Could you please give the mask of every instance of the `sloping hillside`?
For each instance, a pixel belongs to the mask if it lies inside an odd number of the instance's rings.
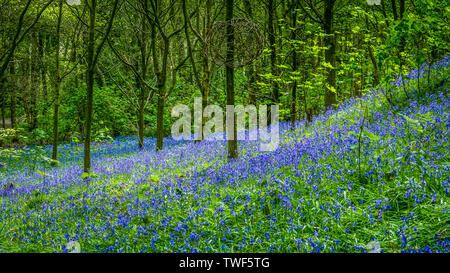
[[[45,169],[43,164],[29,164],[32,155],[8,159],[8,171],[1,172],[0,181],[3,188],[0,194],[0,251],[64,252],[69,241],[77,241],[85,252],[415,252],[448,252],[450,245],[450,215],[449,194],[450,180],[449,149],[450,103],[447,87],[449,58],[445,58],[432,68],[438,72],[429,88],[419,92],[413,88],[417,73],[411,72],[405,87],[373,91],[358,99],[353,99],[315,118],[312,123],[298,122],[296,131],[287,124],[281,124],[281,147],[273,152],[259,152],[257,142],[245,141],[240,143],[241,157],[237,162],[226,163],[226,142],[205,142],[198,144],[168,140],[171,147],[157,153],[153,151],[154,140],[146,140],[146,151],[135,153],[135,140],[125,138],[117,139],[111,144],[98,144],[94,152],[93,176],[83,180],[80,158],[82,147],[74,144],[61,146],[62,167]]]

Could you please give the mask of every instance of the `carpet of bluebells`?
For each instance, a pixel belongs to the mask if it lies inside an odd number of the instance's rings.
[[[422,72],[413,71],[404,79],[397,80],[389,90],[381,89],[369,92],[361,98],[351,99],[317,117],[307,126],[304,121],[297,122],[295,131],[289,123],[281,123],[280,147],[274,152],[261,152],[257,141],[241,141],[239,145],[240,157],[238,161],[226,162],[226,141],[207,141],[196,143],[165,139],[166,148],[159,152],[154,151],[155,139],[146,139],[144,150],[138,151],[135,138],[119,138],[108,144],[95,143],[93,149],[93,176],[82,179],[82,145],[72,144],[60,145],[60,166],[51,168],[34,161],[29,148],[23,150],[23,156],[13,159],[1,159],[8,164],[0,173],[0,186],[14,182],[14,187],[0,190],[0,252],[67,252],[69,242],[78,242],[84,252],[450,252],[450,209],[449,200],[450,178],[449,119],[450,105],[447,86],[449,57],[432,66],[433,76],[440,85],[420,92],[413,87],[416,77],[425,77],[427,66],[423,66]],[[407,103],[400,106],[391,104],[385,99],[388,92],[390,97],[403,98]],[[42,151],[48,155],[51,147],[44,147]]]

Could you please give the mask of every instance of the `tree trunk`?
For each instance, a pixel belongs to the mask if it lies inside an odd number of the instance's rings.
[[[232,24],[228,24],[226,29],[227,41],[226,68],[226,82],[227,102],[227,106],[234,106],[235,102],[234,85],[234,69],[233,65],[234,61],[234,32]],[[236,159],[238,156],[237,135],[236,128],[235,115],[234,112],[227,122],[227,126],[228,146],[228,159]],[[226,0],[226,21],[230,22],[233,17],[233,8],[234,0]],[[229,126],[232,125],[232,128]]]
[[[325,108],[336,104],[336,93],[329,89],[334,88],[335,91],[336,89],[336,49],[334,32],[333,25],[333,11],[335,0],[325,0],[324,23],[323,27],[326,35],[325,38],[325,48],[326,46],[325,55],[325,62],[331,64],[332,68],[327,68],[327,82],[328,86],[325,92]]]
[[[143,150],[144,144],[144,139],[145,117],[145,109],[147,97],[148,93],[147,88],[143,82],[147,77],[148,62],[147,61],[148,58],[147,53],[147,27],[145,15],[141,15],[141,32],[140,41],[138,37],[138,41],[140,50],[140,78],[136,77],[136,81],[140,90],[139,98],[138,121],[138,148]]]
[[[14,55],[11,59],[10,68],[10,78],[11,76],[10,85],[10,112],[11,124],[11,128],[15,129],[16,127],[16,122],[15,124],[16,116],[16,91],[15,72]]]
[[[400,6],[399,11],[400,9],[399,15],[400,13],[400,19],[402,19],[405,11],[405,0],[400,0]]]
[[[29,128],[30,132],[37,128],[37,114],[38,116],[37,103],[38,89],[39,85],[38,76],[40,69],[38,63],[38,46],[37,33],[33,31],[31,37],[32,42],[31,46],[32,50],[30,57],[31,66],[30,75],[31,73],[30,90],[30,95],[29,99],[30,99],[29,109],[30,117],[30,121]]]
[[[184,28],[185,32],[186,40],[186,52],[191,62],[193,73],[194,78],[195,76],[195,81],[200,90],[202,97],[201,105],[202,113],[202,120],[197,132],[197,139],[193,142],[197,143],[204,139],[204,134],[203,129],[206,122],[206,117],[203,116],[204,109],[205,109],[208,103],[208,98],[210,79],[212,71],[209,66],[209,60],[207,55],[203,53],[202,60],[202,78],[200,78],[200,74],[197,69],[193,56],[192,44],[190,39],[189,30],[191,23],[187,10],[186,5],[186,0],[183,0],[182,4],[183,14],[185,22]],[[212,0],[207,0],[206,5],[206,14],[204,20],[205,24],[203,28],[203,36],[206,37],[208,31],[211,23],[210,18],[210,13],[212,4]],[[197,23],[199,20],[197,17]]]
[[[98,65],[96,64],[95,68],[96,72],[96,80],[99,87],[103,87],[105,84],[104,75],[102,71]]]
[[[157,100],[157,128],[156,139],[157,137],[156,150],[158,151],[162,150],[163,146],[164,134],[163,122],[164,114],[164,106],[165,102],[164,93],[165,93],[164,86],[160,86],[160,88]]]
[[[398,18],[396,5],[396,1],[395,0],[391,0],[391,5],[394,18],[395,22]]]
[[[53,122],[53,130],[52,153],[52,159],[57,161],[58,145],[58,126],[60,98],[59,99],[61,86],[60,65],[60,60],[59,56],[60,46],[60,40],[61,26],[62,16],[63,4],[62,0],[59,0],[59,12],[57,22],[56,42],[55,63],[56,68],[55,69],[55,96]]]
[[[52,151],[52,158],[53,160],[57,160],[58,146],[58,128],[59,110],[59,106],[60,102],[59,101],[59,96],[61,83],[58,79],[55,85],[55,98],[54,107],[53,126],[53,130]]]
[[[6,89],[5,87],[6,85],[4,80],[0,81],[0,91],[1,99],[0,97],[1,109],[1,114],[2,126],[5,130],[6,128],[5,111],[5,101],[7,96],[6,95]]]
[[[139,149],[142,149],[144,146],[144,128],[145,124],[144,119],[145,108],[143,104],[141,103],[140,102],[138,113],[138,145]]]
[[[247,91],[249,94],[249,104],[252,105],[256,105],[255,83],[255,69],[254,64],[251,64],[246,67],[246,75],[248,83],[247,86]],[[250,0],[244,0],[244,8],[249,18],[249,19],[253,19],[253,13]]]
[[[275,14],[274,0],[268,0],[268,33],[269,47],[271,51],[270,57],[271,67],[271,72],[273,76],[277,76],[278,74],[277,68],[276,65],[276,39],[275,41],[276,36],[274,28],[274,12]],[[272,95],[275,103],[279,103],[280,101],[279,88],[278,83],[277,81],[273,81],[273,88]]]
[[[42,84],[42,88],[44,99],[48,100],[47,99],[48,92],[47,81],[47,76],[46,65],[44,64],[45,52],[44,47],[43,38],[41,34],[38,34],[38,43],[39,63],[39,67]],[[46,111],[46,108],[42,110]]]
[[[294,79],[292,88],[291,115],[290,119],[291,123],[292,129],[295,129],[296,113],[296,108],[297,96],[296,92],[297,86],[297,81],[295,80]],[[295,12],[296,4],[296,0],[292,1],[292,6],[294,10],[293,12],[292,10],[292,25],[293,31],[292,29],[291,37],[292,41],[296,39],[296,10]],[[295,44],[293,44],[292,57],[292,69],[294,72],[297,71],[297,54],[295,46]]]
[[[145,116],[145,104],[146,102],[145,89],[144,85],[139,78],[139,77],[136,76],[136,80],[139,91],[140,89],[139,97],[137,113],[138,129],[138,148],[141,149],[144,147],[144,138]],[[146,69],[142,68],[142,79],[145,79],[145,70]]]
[[[372,63],[374,72],[373,74],[374,76],[374,82],[373,86],[374,88],[379,85],[380,81],[379,78],[379,74],[377,62],[373,51],[371,43],[370,42],[367,42],[368,53]],[[366,26],[368,30],[369,28],[369,20],[367,14],[365,16]],[[367,13],[367,9],[366,7],[366,11]]]
[[[87,58],[86,85],[87,87],[87,107],[85,115],[85,128],[84,151],[84,173],[90,173],[91,167],[91,154],[90,150],[91,136],[91,129],[93,114],[93,92],[95,65],[94,61],[95,39],[96,8],[97,4],[97,0],[90,0],[89,7],[89,26],[88,35]]]
[[[91,0],[88,6],[89,12],[88,38],[87,53],[86,85],[87,91],[87,101],[85,127],[84,154],[84,173],[90,173],[91,167],[91,153],[90,149],[91,139],[91,130],[93,115],[93,97],[94,79],[97,61],[103,46],[111,30],[114,18],[115,17],[118,5],[118,0],[114,1],[114,5],[111,13],[108,19],[107,28],[101,41],[97,48],[95,48],[95,34],[96,16],[97,0]]]

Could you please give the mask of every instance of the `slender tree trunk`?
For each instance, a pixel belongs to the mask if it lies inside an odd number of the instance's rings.
[[[24,83],[23,90],[21,98],[23,102],[23,107],[25,112],[25,116],[28,124],[31,123],[31,118],[29,106],[29,98],[31,95],[30,87],[31,85],[31,62],[30,58],[26,58],[26,61],[22,67],[22,75],[24,79]],[[31,57],[31,43],[29,46],[29,54]]]
[[[292,90],[291,113],[290,122],[291,120],[292,129],[295,129],[296,114],[297,108],[296,104],[297,102],[297,93],[296,95],[297,89],[297,82],[295,79],[293,82]],[[296,10],[295,12],[296,4],[296,0],[292,1],[292,6],[294,10],[292,13],[292,27],[293,29],[291,34],[291,38],[292,40],[296,40]],[[295,73],[297,70],[297,54],[295,44],[293,45],[292,56],[292,69]]]
[[[138,149],[142,149],[144,146],[144,138],[145,116],[146,92],[146,90],[143,83],[141,82],[141,78],[139,78],[136,74],[136,78],[137,86],[140,91],[138,98],[137,120],[138,124]],[[141,69],[141,73],[142,79],[145,79],[145,73],[146,69],[142,66]],[[145,57],[141,55],[142,59],[145,59]]]
[[[227,43],[226,66],[226,82],[227,102],[227,106],[233,106],[233,108],[235,104],[234,83],[234,69],[233,65],[234,61],[234,32],[232,24],[228,24],[226,29]],[[238,156],[237,135],[236,128],[235,115],[236,114],[232,113],[232,117],[227,122],[227,133],[228,137],[233,139],[228,139],[228,159],[236,159]],[[230,22],[233,17],[233,8],[234,0],[226,0],[226,21]],[[231,124],[232,128],[229,128]]]
[[[396,0],[391,0],[391,4],[393,15],[395,22],[398,18],[397,11],[396,3]]]
[[[138,129],[138,148],[141,149],[144,147],[144,138],[145,116],[145,108],[146,98],[145,89],[144,85],[138,77],[136,77],[136,80],[139,91],[140,89],[139,97],[137,113]],[[145,79],[145,70],[146,69],[142,68],[142,79]]]
[[[91,169],[91,131],[93,115],[93,103],[94,79],[98,57],[107,38],[111,30],[113,22],[118,6],[118,0],[114,1],[113,8],[111,13],[108,19],[107,28],[99,45],[95,48],[95,36],[96,18],[97,0],[89,0],[88,10],[89,9],[88,38],[87,51],[86,87],[87,89],[87,98],[85,118],[85,128],[84,151],[84,173],[90,173]]]
[[[31,73],[30,90],[30,103],[29,107],[30,113],[30,124],[29,128],[30,132],[37,128],[37,120],[38,116],[37,103],[38,89],[39,85],[38,76],[40,70],[38,63],[38,46],[37,33],[34,31],[31,36],[32,43],[31,44],[32,51],[30,56],[31,68],[30,75]]]
[[[246,75],[248,83],[247,86],[248,90],[247,91],[249,94],[249,104],[252,105],[256,105],[255,83],[255,67],[253,63],[246,67]],[[244,0],[244,8],[246,12],[248,15],[249,19],[253,19],[253,12],[250,0]]]
[[[189,33],[189,27],[191,27],[191,22],[187,11],[186,4],[186,0],[183,0],[182,4],[183,14],[185,22],[184,28],[185,32],[186,40],[186,52],[191,62],[194,78],[195,76],[195,81],[200,90],[202,97],[201,103],[202,111],[202,119],[201,126],[199,127],[197,132],[198,136],[194,142],[197,143],[204,139],[204,134],[203,129],[206,122],[206,117],[203,116],[204,109],[205,109],[208,103],[208,97],[210,81],[211,74],[212,72],[209,66],[209,60],[207,55],[203,54],[202,59],[202,69],[201,67],[202,74],[202,78],[201,78],[194,59],[193,55],[192,44]],[[203,36],[206,37],[206,36],[211,24],[210,17],[212,2],[211,0],[206,0],[206,14],[204,19]],[[197,24],[199,20],[197,17]]]
[[[59,104],[60,104],[59,100],[60,100],[59,96],[61,84],[60,80],[55,83],[55,96],[53,122],[53,129],[52,150],[52,159],[57,161],[58,157],[57,158],[58,151],[58,129],[59,109]]]
[[[405,51],[405,47],[406,41],[404,34],[402,34],[400,38],[399,50],[400,68],[400,75],[402,75],[402,84],[404,92],[407,98],[409,99],[409,97],[408,93],[406,89],[406,86],[403,75],[403,69],[406,65],[406,61],[402,53]],[[400,0],[400,5],[399,20],[403,20],[404,11],[405,9],[404,0]]]
[[[39,67],[42,84],[42,88],[44,99],[48,100],[47,99],[48,92],[47,79],[47,75],[46,66],[44,63],[45,54],[43,38],[41,34],[38,34],[38,43],[39,63]],[[46,111],[46,108],[42,110]]]
[[[304,112],[304,116],[307,122],[311,122],[310,121],[308,118],[307,102],[307,90],[306,86],[303,86],[303,96]],[[304,74],[303,75],[304,82],[306,82],[308,73],[307,72],[307,67],[305,67],[303,69]],[[307,65],[307,61],[305,64],[305,66]]]
[[[142,149],[144,146],[144,131],[145,121],[144,117],[145,109],[144,105],[141,103],[140,102],[138,113],[138,145],[139,149]]]
[[[153,61],[153,65],[157,80],[157,121],[156,144],[156,150],[159,151],[163,149],[164,135],[164,109],[166,96],[169,95],[166,93],[167,71],[170,43],[170,39],[162,29],[163,28],[157,28],[154,22],[156,21],[159,25],[160,6],[161,2],[154,3],[154,12],[149,12],[148,7],[148,2],[144,1],[144,9],[147,14],[152,14],[154,20],[149,20],[149,24],[151,25],[151,46]],[[156,47],[156,42],[157,30],[161,37],[161,44],[162,50]]]
[[[168,68],[164,65],[160,72],[157,73],[158,83],[158,87],[157,110],[157,129],[156,136],[157,140],[156,147],[156,151],[160,151],[163,147],[164,137],[164,111],[166,92],[166,69]],[[164,55],[162,59],[164,64],[167,62],[168,54],[168,45],[165,45],[165,50]],[[168,43],[167,39],[164,43]]]
[[[271,51],[270,56],[271,67],[271,71],[272,75],[276,76],[278,75],[278,71],[276,65],[276,39],[275,41],[276,36],[274,28],[274,15],[275,11],[274,0],[268,0],[268,33],[269,47]],[[273,81],[273,88],[272,95],[275,103],[279,103],[280,101],[279,88],[278,83],[277,81]]]
[[[400,7],[399,9],[400,13],[399,11],[400,17],[400,19],[402,19],[405,11],[405,0],[400,0]]]
[[[204,111],[208,104],[208,97],[209,93],[210,79],[212,72],[209,66],[209,62],[208,58],[205,54],[202,58],[202,70],[203,76],[201,84],[202,104],[202,121],[200,133],[200,139],[203,140],[205,136],[203,130],[204,127],[206,123],[206,118],[207,117],[203,116]]]
[[[326,88],[325,97],[325,108],[336,104],[336,93],[329,89],[334,88],[335,91],[336,89],[336,48],[334,31],[333,26],[333,11],[335,0],[325,0],[324,19],[324,23],[323,27],[326,35],[325,38],[325,48],[326,46],[325,55],[325,61],[330,64],[334,68],[327,68],[327,80],[328,88]]]
[[[156,150],[158,151],[162,150],[163,146],[164,134],[163,122],[164,114],[164,108],[165,100],[164,95],[165,91],[163,85],[159,91],[159,92],[157,100],[157,134],[156,139],[157,137]]]
[[[98,85],[100,88],[104,86],[105,84],[104,75],[98,64],[97,63],[95,67],[96,73],[96,78],[95,76],[96,80],[96,81]]]
[[[0,99],[1,107],[0,105],[1,111],[2,126],[5,130],[6,128],[5,111],[5,101],[7,96],[6,95],[6,88],[4,88],[6,85],[4,80],[3,79],[0,83],[0,93],[1,97]]]
[[[16,127],[16,122],[15,124],[16,116],[16,91],[15,72],[14,55],[11,59],[10,68],[10,74],[11,78],[10,83],[10,112],[11,124],[11,128],[15,129]]]
[[[203,75],[202,84],[202,114],[207,106],[208,102],[209,91],[211,76],[213,72],[212,71],[213,67],[210,67],[210,62],[208,56],[205,54],[203,54],[202,59],[202,71]],[[211,18],[212,0],[206,0],[206,8],[205,23],[203,29],[203,36],[206,37],[211,26]],[[206,123],[206,117],[203,117],[203,114],[202,115],[202,129]],[[202,139],[204,138],[203,129],[202,130]]]
[[[60,60],[59,56],[60,46],[60,42],[61,24],[62,18],[63,4],[62,0],[59,0],[59,12],[57,22],[56,42],[55,63],[56,68],[55,69],[55,94],[53,122],[53,130],[52,153],[52,160],[57,160],[58,159],[57,155],[58,151],[58,125],[59,113],[60,97],[59,99],[61,86],[60,65]]]
[[[374,87],[378,86],[380,82],[379,75],[378,67],[376,59],[370,42],[371,41],[367,42],[367,47],[369,56],[372,63],[373,68],[374,72],[373,74],[374,76]],[[369,28],[369,20],[367,14],[365,15],[366,27]],[[366,7],[366,11],[367,13],[367,9]]]
[[[85,128],[84,151],[84,173],[90,173],[91,167],[91,154],[90,150],[91,136],[91,129],[93,114],[93,93],[94,81],[95,65],[94,61],[95,39],[96,10],[97,4],[97,0],[89,0],[89,25],[88,34],[87,57],[86,86],[87,86],[87,107],[85,115]]]
[[[205,89],[203,89],[202,96],[202,130],[200,130],[200,139],[202,139],[202,141],[205,137],[203,130],[204,127],[206,123],[206,118],[203,114],[208,104],[208,87],[204,86]],[[208,84],[209,86],[209,83]]]
[[[140,90],[139,98],[138,129],[138,145],[139,149],[143,149],[144,145],[144,139],[145,117],[145,111],[146,101],[148,93],[147,88],[143,82],[140,82],[147,78],[147,72],[148,66],[147,57],[148,59],[147,52],[147,27],[145,15],[141,15],[141,32],[140,41],[138,37],[138,40],[140,48],[140,80],[138,77],[136,80],[139,86]]]

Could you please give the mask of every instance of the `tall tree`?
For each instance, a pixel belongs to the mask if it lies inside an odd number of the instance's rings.
[[[57,19],[56,36],[55,64],[55,73],[54,77],[55,85],[54,103],[53,124],[53,131],[52,154],[52,159],[57,161],[58,143],[58,117],[60,101],[59,97],[60,93],[61,86],[60,67],[60,61],[59,57],[60,51],[60,42],[61,26],[63,11],[63,1],[59,0],[58,3],[59,10]]]
[[[226,83],[227,103],[227,107],[234,107],[235,103],[234,76],[234,69],[233,65],[234,61],[234,31],[232,23],[234,0],[225,0],[226,12],[226,22],[227,20],[226,35],[227,38],[226,43]],[[236,159],[238,156],[237,135],[236,128],[235,116],[234,112],[227,116],[227,123],[228,151],[228,159]]]
[[[327,82],[328,86],[325,93],[325,107],[327,107],[336,104],[336,46],[335,35],[333,25],[333,21],[335,0],[325,0],[324,14],[323,19],[323,27],[325,34],[325,48],[326,46],[325,55],[325,62],[331,65],[327,67]]]
[[[290,119],[292,128],[295,128],[295,125],[297,109],[296,105],[297,101],[297,81],[298,80],[294,79],[292,85],[291,109],[291,115]],[[291,36],[292,41],[295,41],[297,37],[296,38],[297,18],[297,0],[292,0],[291,3],[291,8],[292,6],[291,13],[292,13],[291,22],[292,25]],[[292,50],[292,69],[294,72],[297,71],[297,50],[295,45],[294,43]]]
[[[312,21],[317,23],[321,25],[323,30],[325,34],[324,44],[325,48],[325,61],[327,64],[327,87],[325,91],[325,108],[336,104],[336,46],[335,33],[333,25],[334,16],[334,12],[336,0],[323,0],[323,15],[321,15],[313,1],[309,0],[310,1],[305,1],[308,6],[306,6],[304,2],[300,6],[303,11]],[[307,11],[309,10],[313,12]]]
[[[186,0],[183,0],[182,4],[184,20],[184,27],[187,47],[187,51],[191,64],[196,84],[201,92],[202,98],[202,112],[203,112],[208,103],[208,98],[211,75],[214,67],[207,54],[201,54],[201,71],[198,70],[193,51],[194,51],[190,34],[190,29],[197,38],[202,49],[206,46],[206,37],[211,26],[211,16],[212,0],[207,0],[205,9],[203,29],[194,29],[191,23],[190,16],[188,13],[186,5]],[[206,117],[202,116],[202,122],[198,129],[197,141],[204,139],[203,128],[206,122]],[[198,5],[196,9],[199,9]]]
[[[181,32],[184,28],[184,26],[171,32],[168,30],[169,26],[168,21],[174,16],[170,16],[170,10],[173,8],[174,1],[169,1],[169,3],[159,0],[146,0],[142,2],[143,11],[150,25],[152,58],[153,64],[153,69],[157,79],[156,89],[157,103],[157,119],[156,142],[156,150],[158,151],[163,148],[164,135],[164,112],[166,99],[171,93],[175,87],[177,71],[179,70],[186,60],[185,59],[175,66],[172,62],[171,69],[171,83],[168,89],[167,83],[169,76],[169,63],[171,44],[171,40],[175,38],[177,34]]]
[[[10,84],[9,82],[10,90],[10,110],[11,128],[15,129],[16,127],[16,82],[15,67],[14,56],[11,60],[10,65]]]
[[[254,105],[256,105],[256,90],[255,84],[256,86],[256,79],[255,64],[253,63],[249,64],[246,68],[247,86],[247,91],[249,94],[249,104]],[[252,7],[251,1],[249,0],[245,0],[243,1],[245,12],[246,12],[249,19],[253,20],[254,14]]]
[[[138,146],[140,150],[144,147],[145,111],[149,101],[155,93],[156,89],[147,83],[149,75],[150,64],[149,59],[151,55],[150,45],[148,31],[149,26],[148,21],[143,12],[136,13],[135,7],[136,9],[135,3],[127,2],[132,9],[126,11],[131,29],[134,35],[133,41],[135,41],[139,52],[130,58],[135,59],[134,63],[127,58],[125,53],[130,43],[125,43],[125,47],[123,50],[119,50],[115,43],[108,39],[108,43],[115,56],[124,64],[126,68],[131,70],[135,78],[136,88],[132,88],[132,86],[129,88],[123,88],[117,80],[115,80],[112,74],[111,78],[133,106],[137,113],[138,137]],[[129,40],[129,35],[126,33],[125,39]]]
[[[276,35],[274,26],[275,22],[274,23],[275,18],[274,17],[276,12],[276,8],[274,0],[268,0],[267,4],[268,8],[268,22],[267,20],[268,28],[268,37],[270,52],[270,60],[271,72],[274,77],[278,75],[277,63],[276,42]],[[272,95],[274,103],[280,103],[280,93],[279,88],[278,81],[274,80],[272,83]]]
[[[88,35],[87,53],[86,82],[87,93],[85,126],[84,147],[84,173],[90,173],[91,167],[91,131],[93,115],[94,75],[98,59],[104,44],[111,30],[118,7],[118,0],[114,1],[112,10],[108,20],[106,30],[103,35],[101,42],[96,47],[96,37],[95,37],[97,5],[97,0],[87,0],[87,3],[89,12]]]

